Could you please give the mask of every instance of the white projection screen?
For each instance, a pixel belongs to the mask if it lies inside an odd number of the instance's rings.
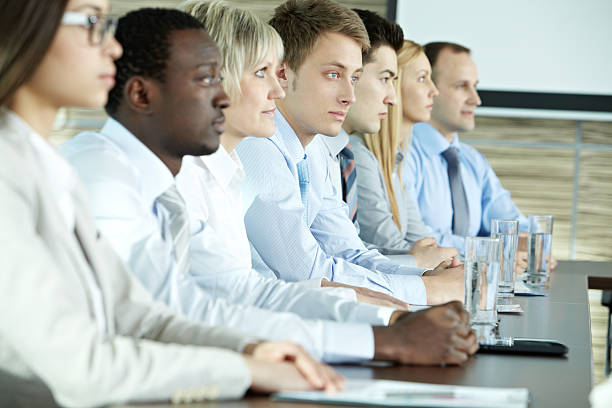
[[[390,14],[402,27],[406,37],[422,44],[433,41],[453,41],[469,47],[479,68],[480,86],[486,106],[492,107],[583,112],[612,117],[612,0],[516,0],[510,1],[488,0],[433,0],[429,1],[399,0],[389,3]]]

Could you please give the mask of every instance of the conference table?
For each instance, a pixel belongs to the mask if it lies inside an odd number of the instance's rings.
[[[523,314],[500,314],[500,336],[553,339],[568,345],[569,351],[566,356],[558,357],[511,355],[478,354],[461,366],[433,367],[405,366],[384,364],[372,365],[336,365],[337,370],[348,378],[364,378],[398,380],[445,384],[496,387],[527,387],[531,394],[530,408],[563,407],[580,408],[589,406],[588,395],[592,387],[592,362],[589,306],[587,289],[612,289],[612,262],[560,261],[552,276],[548,297],[530,297],[516,296],[514,302],[522,306]],[[275,408],[310,408],[316,405],[299,403],[273,402],[266,396],[248,394],[243,400],[194,404],[189,407],[248,408],[270,407]],[[134,404],[121,407],[169,407],[169,404]],[[0,375],[0,391],[4,381]],[[25,394],[30,385],[25,384]],[[37,391],[41,396],[45,392]]]

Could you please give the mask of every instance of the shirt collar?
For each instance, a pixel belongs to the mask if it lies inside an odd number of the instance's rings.
[[[319,137],[326,145],[331,154],[335,157],[346,147],[349,142],[349,135],[342,127],[340,133],[336,136],[331,136]]]
[[[295,163],[299,162],[305,158],[305,150],[295,132],[278,109],[277,108],[274,121],[276,129],[276,133],[283,142],[287,150],[289,155]]]
[[[128,130],[121,124],[110,117],[104,125],[100,132],[109,139],[122,151],[126,154],[130,162],[137,170],[140,174],[141,178],[141,189],[145,203],[153,204],[157,198],[171,186],[174,182],[174,177],[167,167],[156,155]]]
[[[205,156],[195,157],[193,161],[195,164],[208,170],[208,171],[220,186],[227,188],[234,179],[240,182],[245,179],[245,175],[242,164],[235,150],[229,153],[225,149],[221,144],[215,153]]]
[[[428,155],[433,156],[440,154],[446,150],[451,145],[460,150],[459,137],[456,133],[452,143],[448,143],[445,137],[436,129],[428,123],[420,122],[422,123],[416,123],[413,128],[413,137],[417,139]]]

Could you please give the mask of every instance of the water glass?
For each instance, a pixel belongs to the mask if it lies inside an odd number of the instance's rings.
[[[491,223],[491,238],[499,238],[500,242],[500,274],[498,291],[499,297],[511,297],[514,291],[514,278],[515,260],[518,242],[518,228],[519,224],[518,220],[513,220],[493,219]]]
[[[471,319],[473,325],[493,325],[497,324],[497,310],[496,312],[498,283],[500,274],[500,238],[474,237],[466,237],[465,268],[465,296],[464,303],[466,310],[470,313]]]
[[[550,276],[551,269],[550,265],[552,244],[553,220],[553,215],[529,215],[529,230],[527,243],[528,257],[527,282],[531,284],[541,285],[547,283]]]

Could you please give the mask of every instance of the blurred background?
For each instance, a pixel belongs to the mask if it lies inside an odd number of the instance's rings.
[[[612,37],[612,25],[598,24],[597,19],[612,18],[612,2],[597,0],[582,2],[575,0],[541,0],[537,9],[526,0],[512,1],[507,9],[500,9],[499,3],[485,0],[418,2],[414,0],[366,0],[360,1],[338,1],[348,7],[372,10],[401,24],[408,39],[423,43],[434,40],[454,41],[471,48],[481,77],[483,107],[476,111],[476,130],[461,135],[462,140],[478,148],[488,159],[502,182],[524,214],[554,214],[553,255],[559,259],[612,260],[612,108],[612,54],[605,45]],[[66,109],[57,118],[53,139],[58,144],[83,130],[100,128],[105,119],[103,110]],[[601,291],[590,291],[595,383],[602,381],[607,311],[600,305]],[[177,7],[181,0],[111,0],[111,13],[119,16],[130,10],[145,7]],[[281,0],[247,0],[227,2],[254,11],[267,19]]]

